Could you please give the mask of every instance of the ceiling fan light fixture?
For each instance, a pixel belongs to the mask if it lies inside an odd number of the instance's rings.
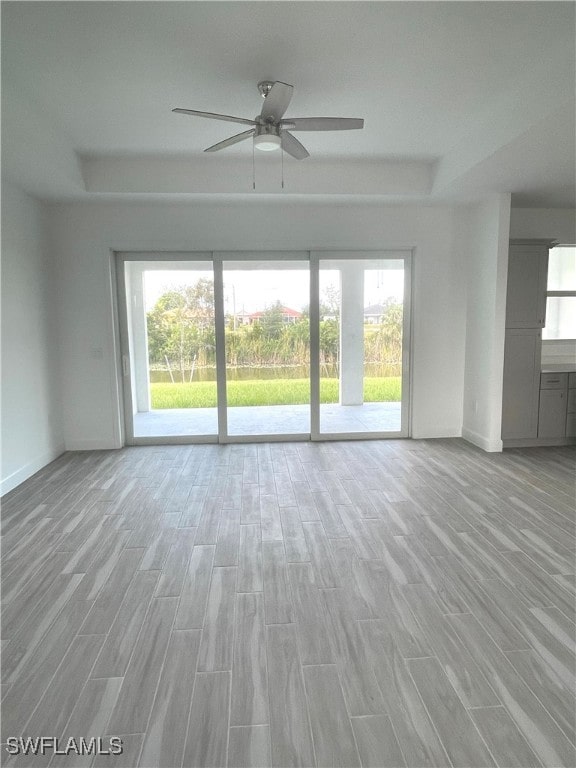
[[[263,133],[265,134],[254,135],[254,146],[261,151],[273,151],[281,148],[281,140],[279,135]]]

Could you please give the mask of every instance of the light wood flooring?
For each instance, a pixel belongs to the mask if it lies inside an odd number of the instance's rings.
[[[3,499],[2,736],[122,737],[125,753],[119,757],[3,756],[7,766],[186,766],[316,766],[510,768],[576,766],[575,675],[574,449],[527,449],[489,455],[458,440],[137,447],[114,452],[67,453]]]

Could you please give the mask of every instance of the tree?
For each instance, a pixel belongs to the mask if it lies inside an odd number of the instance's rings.
[[[320,350],[323,363],[337,363],[339,352],[339,322],[335,319],[329,318],[320,322]]]
[[[280,301],[277,302],[263,311],[260,322],[265,340],[278,340],[281,334],[284,326],[283,307]]]
[[[385,309],[378,325],[371,327],[372,332],[366,336],[365,352],[367,360],[371,362],[397,364],[401,362],[402,356],[403,312],[403,305],[393,298],[385,302]]]
[[[340,315],[341,296],[340,291],[335,285],[329,284],[324,288],[320,297],[320,318],[323,319],[326,317],[331,318],[338,318]]]
[[[157,301],[154,307],[147,315],[148,345],[150,362],[163,362],[167,358],[180,369],[181,380],[185,381],[185,370],[190,369],[195,361],[204,364],[214,359],[214,298],[212,281],[202,277],[194,285],[184,285],[166,292]]]

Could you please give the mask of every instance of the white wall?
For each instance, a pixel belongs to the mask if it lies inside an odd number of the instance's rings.
[[[14,186],[4,182],[2,192],[2,269],[1,273],[2,321],[1,327],[2,401],[1,442],[2,451],[1,494],[6,493],[63,452],[64,444],[62,425],[56,316],[57,296],[53,262],[47,240],[47,217],[45,207]]]
[[[457,232],[460,250],[467,265],[466,340],[463,416],[463,437],[488,451],[502,451],[501,432],[506,290],[509,236],[510,195],[493,195],[484,202],[460,212]]]
[[[543,367],[550,365],[554,366],[568,364],[571,366],[576,362],[576,341],[572,339],[568,340],[543,340],[542,345],[541,362]]]
[[[414,277],[412,433],[415,438],[461,435],[464,362],[464,306],[463,275],[452,242],[453,211],[449,207],[383,206],[350,204],[330,205],[252,201],[232,203],[81,203],[56,205],[52,208],[51,225],[62,287],[60,326],[62,353],[65,440],[67,449],[108,448],[121,446],[117,351],[113,335],[110,251],[115,250],[372,249],[415,247]]]
[[[510,226],[510,238],[556,239],[562,244],[569,245],[576,244],[576,209],[554,209],[532,208],[528,209],[518,208],[511,211]]]

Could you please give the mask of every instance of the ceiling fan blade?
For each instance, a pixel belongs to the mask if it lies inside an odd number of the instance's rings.
[[[178,113],[201,117],[226,121],[249,125],[256,125],[255,121],[248,119],[232,116],[215,113],[198,111],[188,109],[176,108],[171,111]]]
[[[282,117],[286,111],[291,101],[293,90],[293,86],[279,81],[276,81],[268,93],[264,100],[264,104],[261,111],[260,117],[266,121],[278,122]]]
[[[255,131],[251,129],[228,138],[204,150],[204,152],[215,152],[242,141],[249,138],[254,135]]]
[[[309,153],[301,143],[291,134],[284,129],[281,133],[281,143],[282,149],[296,159],[301,160],[309,157]]]
[[[299,131],[328,131],[339,130],[362,129],[364,126],[364,119],[348,118],[320,117],[312,117],[310,118],[288,118],[281,121],[281,125],[286,124],[290,127],[290,130]]]

